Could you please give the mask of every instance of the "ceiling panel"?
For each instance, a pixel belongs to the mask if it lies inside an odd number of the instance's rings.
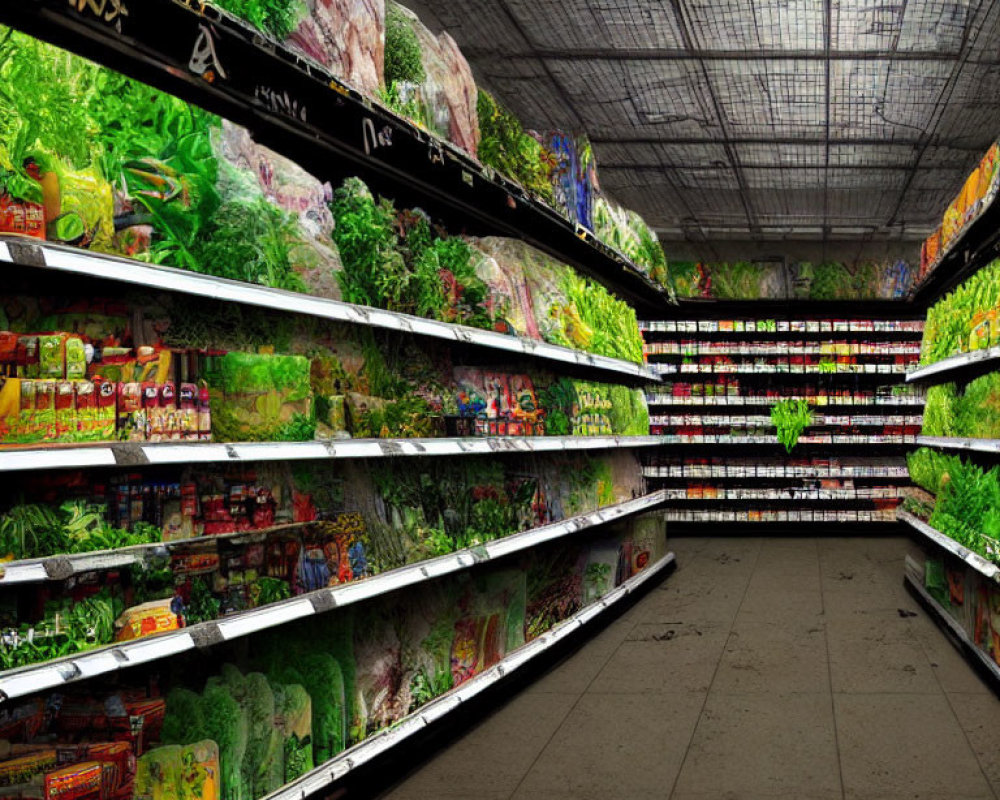
[[[750,239],[774,227],[797,225],[805,232],[840,226],[878,229],[884,237],[934,226],[971,169],[1000,132],[1000,4],[986,0],[548,0],[414,0],[442,28],[449,30],[468,54],[478,79],[532,128],[559,128],[589,135],[594,141],[604,191],[662,228],[741,228]]]

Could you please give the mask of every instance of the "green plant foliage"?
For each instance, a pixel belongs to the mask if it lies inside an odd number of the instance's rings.
[[[389,0],[386,10],[385,51],[385,63],[384,72],[386,85],[391,86],[399,82],[420,83],[424,80],[426,74],[422,61],[422,54],[417,36],[405,13],[396,3]]]
[[[751,262],[736,262],[711,264],[712,296],[718,299],[759,299],[762,294],[761,284],[763,273],[760,266]]]
[[[519,182],[524,188],[550,203],[554,203],[554,192],[550,177],[550,160],[541,144],[526,133],[516,117],[501,107],[489,93],[479,89],[477,104],[481,140],[478,149],[478,157],[481,162],[502,174]]]
[[[771,410],[771,418],[777,429],[778,441],[785,446],[787,452],[791,452],[797,443],[800,435],[812,423],[812,413],[808,403],[804,400],[788,400],[779,401]]]
[[[982,315],[1000,306],[1000,259],[986,266],[929,309],[925,327],[920,363],[927,364],[934,363],[957,353],[968,351],[970,344],[970,334]],[[991,346],[1000,335],[1000,330],[978,343],[979,347]]]
[[[564,274],[562,286],[580,322],[590,333],[587,351],[640,364],[644,364],[643,339],[639,330],[635,310],[626,303],[616,298],[608,290],[571,270],[567,269]]]
[[[949,437],[956,435],[956,413],[959,402],[955,385],[950,383],[930,387],[927,393],[923,420],[923,434],[929,436]]]
[[[957,461],[956,457],[943,454],[930,448],[922,448],[907,454],[907,463],[910,476],[914,483],[932,494],[936,494],[940,491],[943,476],[949,473],[953,463]]]
[[[301,0],[212,0],[213,4],[250,23],[260,30],[270,35],[279,41],[284,41],[293,33],[304,10]]]

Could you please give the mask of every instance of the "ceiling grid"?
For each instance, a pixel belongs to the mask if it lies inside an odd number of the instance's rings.
[[[645,216],[667,241],[760,240],[815,236],[819,242],[851,236],[876,241],[922,238],[934,228],[967,175],[1000,132],[1000,58],[990,44],[1000,36],[1000,3],[981,0],[504,0],[494,5],[462,0],[415,0],[419,9],[458,40],[480,80],[530,127],[586,132],[594,143],[604,191]]]

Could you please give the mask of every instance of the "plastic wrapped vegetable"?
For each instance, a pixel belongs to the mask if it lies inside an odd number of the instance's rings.
[[[259,798],[282,786],[284,776],[283,745],[282,735],[275,726],[275,695],[265,675],[259,672],[245,675],[243,702],[249,722],[249,737],[244,759],[244,774],[250,776],[252,781],[252,797]]]
[[[281,721],[280,730],[283,742],[284,770],[284,782],[291,782],[312,769],[314,765],[312,730],[312,699],[302,685],[294,684],[275,687],[276,719]]]
[[[247,717],[240,703],[220,681],[215,681],[205,689],[202,698],[202,711],[207,737],[218,744],[219,752],[222,790],[221,795],[222,800],[253,800],[251,783],[244,778],[243,767],[249,734]]]
[[[343,675],[338,661],[330,655],[323,653],[307,654],[298,661],[304,686],[312,699],[314,755],[317,763],[321,763],[331,758],[345,748],[347,735],[346,704]]]

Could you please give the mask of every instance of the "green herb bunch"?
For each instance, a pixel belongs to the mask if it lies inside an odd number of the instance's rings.
[[[808,403],[802,399],[793,400],[789,399],[778,402],[771,410],[771,418],[777,429],[778,441],[785,446],[787,452],[791,452],[796,445],[801,434],[812,422],[812,413]]]

